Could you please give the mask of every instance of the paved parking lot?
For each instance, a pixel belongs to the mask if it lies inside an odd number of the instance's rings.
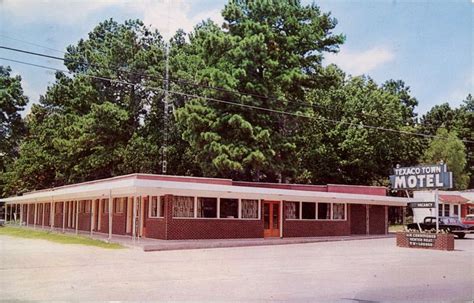
[[[465,301],[474,298],[474,238],[471,234],[467,240],[456,240],[456,251],[450,252],[401,248],[395,247],[395,238],[271,246],[224,248],[214,249],[144,252],[139,249],[109,250],[84,246],[57,244],[40,240],[22,239],[0,236],[0,300],[156,300],[217,301],[361,301],[421,301]]]

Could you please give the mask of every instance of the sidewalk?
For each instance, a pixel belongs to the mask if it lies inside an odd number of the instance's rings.
[[[146,238],[141,238],[134,240],[130,236],[120,235],[112,235],[110,242],[118,243],[124,246],[135,249],[141,249],[147,252],[156,251],[181,250],[215,248],[237,247],[260,246],[296,244],[326,242],[360,240],[390,238],[394,238],[396,234],[387,234],[385,235],[361,235],[339,236],[309,237],[281,238],[257,238],[235,239],[215,239],[193,240],[166,240]],[[78,235],[86,236],[103,241],[108,242],[108,234],[95,232],[91,234],[85,231],[78,231]],[[71,234],[77,233],[74,229],[66,229],[64,233]],[[55,228],[55,232],[62,232],[61,228]],[[42,230],[41,226],[36,226],[36,230]],[[44,231],[50,231],[50,227],[45,227]],[[22,226],[25,228],[34,228],[31,226]]]

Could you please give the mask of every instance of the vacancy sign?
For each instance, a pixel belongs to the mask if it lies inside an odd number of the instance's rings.
[[[390,181],[393,189],[399,190],[418,189],[443,189],[452,188],[452,172],[448,172],[446,164],[439,165],[432,165],[394,168],[394,175],[390,175]]]

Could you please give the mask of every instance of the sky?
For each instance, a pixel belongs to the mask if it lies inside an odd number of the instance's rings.
[[[456,108],[469,93],[473,93],[474,83],[473,52],[474,30],[474,0],[455,1],[449,0],[404,1],[390,0],[324,0],[315,2],[323,12],[329,12],[339,21],[334,33],[344,33],[347,41],[342,45],[338,54],[327,54],[323,64],[335,63],[352,76],[367,74],[379,83],[392,79],[401,79],[410,87],[412,94],[419,102],[417,112],[421,115],[435,105],[447,102]],[[137,0],[133,1],[103,0],[0,0],[0,45],[24,49],[61,57],[67,45],[76,43],[83,38],[101,21],[112,18],[120,22],[129,19],[141,19],[146,24],[158,29],[165,38],[171,36],[179,27],[188,32],[201,20],[209,18],[220,24],[224,21],[220,14],[227,0]],[[54,72],[5,61],[0,59],[0,65],[9,65],[15,74],[21,75],[23,89],[31,102],[23,113],[27,114],[32,102],[37,102],[48,86],[54,84]],[[65,69],[59,61],[35,57],[0,49],[0,57]],[[304,5],[313,2],[303,0]]]

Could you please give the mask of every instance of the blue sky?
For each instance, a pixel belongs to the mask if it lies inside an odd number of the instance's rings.
[[[453,106],[458,106],[468,93],[473,93],[474,82],[473,59],[473,47],[474,33],[473,28],[474,6],[471,1],[409,1],[367,0],[363,1],[347,0],[315,1],[325,13],[329,11],[340,21],[335,31],[346,35],[346,41],[339,54],[326,56],[325,64],[335,63],[348,73],[354,75],[367,74],[380,83],[390,79],[402,79],[411,89],[413,94],[419,101],[418,113],[422,114],[437,104],[448,102]],[[222,23],[220,12],[227,0],[139,0],[135,1],[99,0],[68,1],[54,0],[1,0],[0,5],[0,45],[21,48],[61,56],[62,53],[51,49],[64,50],[67,45],[76,43],[80,38],[85,38],[95,25],[104,19],[111,18],[121,21],[132,18],[137,18],[158,29],[165,37],[169,37],[179,26],[189,32],[199,20],[209,18]],[[13,72],[22,76],[24,89],[31,102],[37,102],[39,97],[54,80],[53,72],[0,60],[0,64],[12,66]],[[59,68],[63,68],[60,62],[13,53],[5,50],[0,50],[0,56]],[[18,41],[10,38],[22,40],[48,47],[48,49]]]

